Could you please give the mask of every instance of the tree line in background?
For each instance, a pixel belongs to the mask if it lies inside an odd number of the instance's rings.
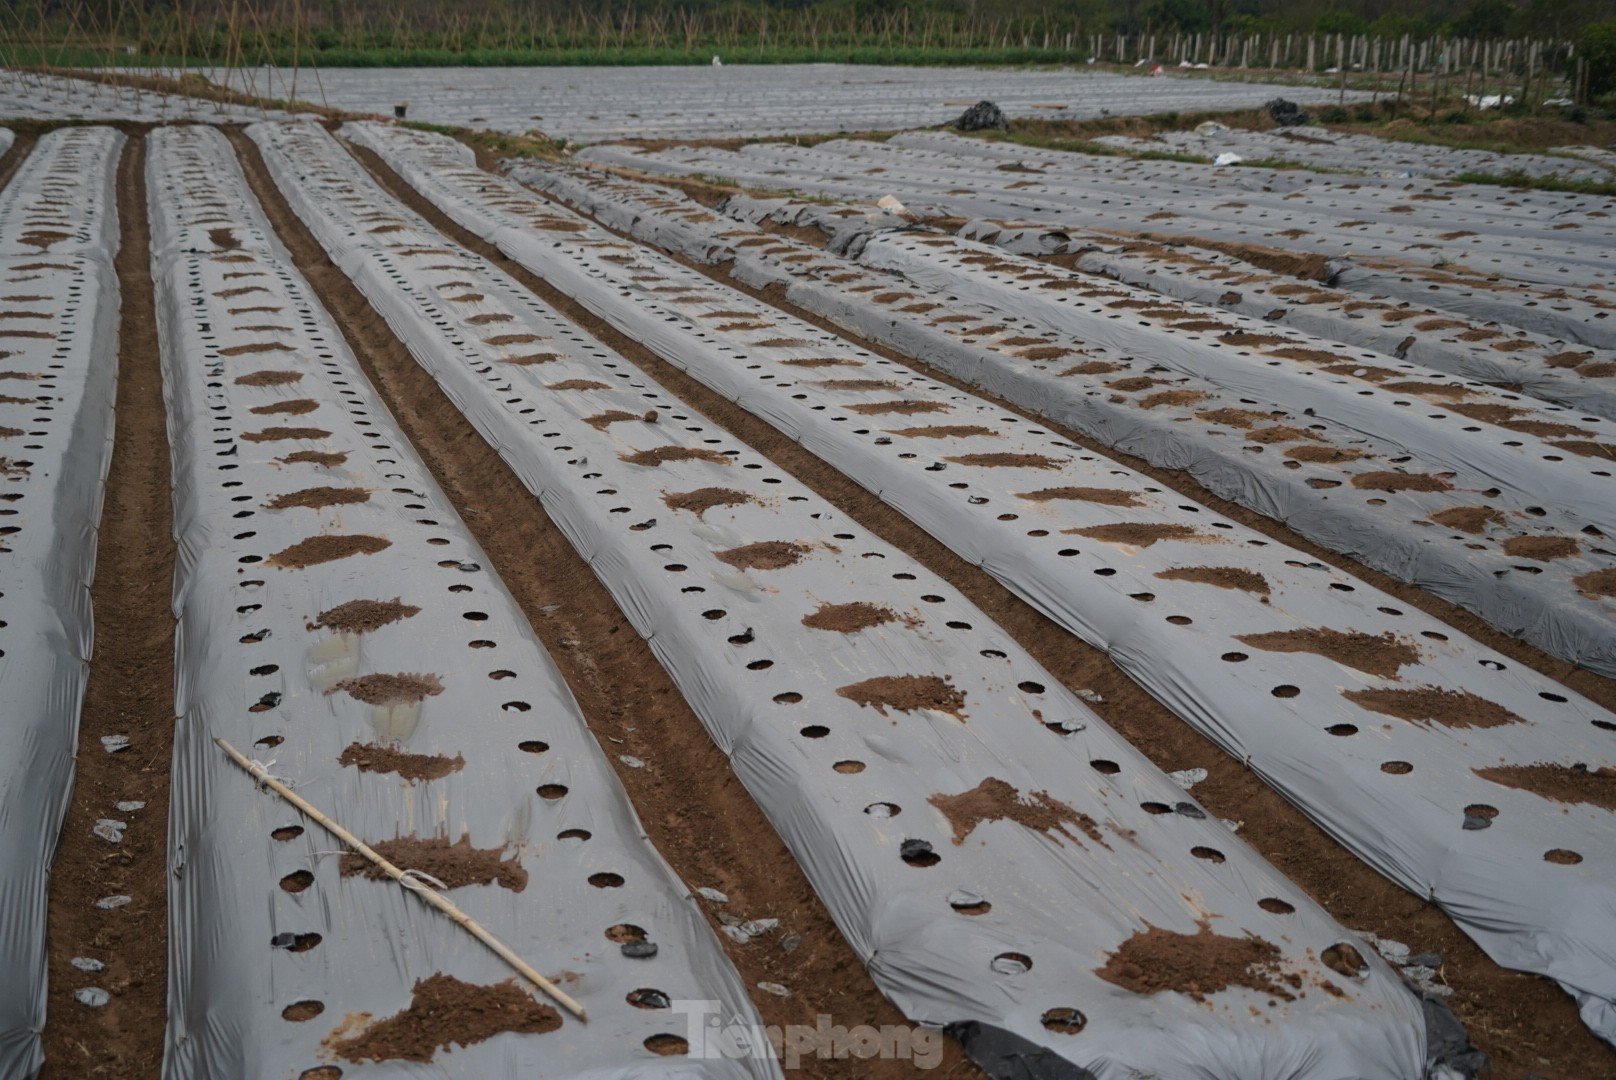
[[[1518,71],[1531,79],[1551,66],[1592,95],[1611,90],[1616,65],[1616,0],[1346,0],[1048,0],[1038,6],[1006,0],[654,0],[608,5],[601,0],[106,0],[0,0],[0,64],[182,66],[193,64],[367,65],[703,62],[716,53],[733,62],[824,60],[900,63],[1146,61],[1231,67],[1392,72]]]

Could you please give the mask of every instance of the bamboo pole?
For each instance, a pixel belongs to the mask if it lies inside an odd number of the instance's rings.
[[[216,736],[213,741],[261,785],[273,791],[374,864],[406,890],[420,897],[480,940],[518,972],[582,1021],[588,1021],[583,1006],[528,964],[478,923],[441,895],[387,860],[350,832],[268,773],[264,766],[248,758],[224,739]]]

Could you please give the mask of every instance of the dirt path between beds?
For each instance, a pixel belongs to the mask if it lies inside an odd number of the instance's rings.
[[[52,867],[48,902],[49,978],[43,1078],[156,1077],[163,1053],[167,992],[167,826],[174,715],[174,622],[169,598],[174,570],[169,454],[158,352],[144,180],[145,139],[132,131],[119,165],[116,190],[122,241],[116,262],[121,298],[119,363],[114,444],[100,525],[96,572],[92,590],[95,638],[80,726],[77,768],[71,802]],[[73,999],[74,990],[98,986],[111,994],[108,1004],[94,1009]],[[113,844],[91,832],[103,818],[126,823],[121,841]],[[107,735],[127,735],[129,749],[109,754],[100,740]],[[76,956],[102,961],[106,970],[86,973],[70,963]],[[128,897],[122,906],[97,907],[109,897]]]
[[[1455,989],[1449,1003],[1494,1064],[1493,1077],[1565,1080],[1616,1073],[1616,1051],[1599,1041],[1581,1022],[1572,999],[1550,980],[1499,967],[1437,907],[1391,883],[1327,835],[1263,781],[1148,695],[1104,654],[1058,626],[846,476],[775,429],[627,338],[489,245],[453,223],[368,151],[350,147],[386,187],[455,241],[491,260],[560,312],[627,358],[698,410],[803,482],[864,526],[948,580],[1069,688],[1094,690],[1106,699],[1095,710],[1164,771],[1203,766],[1210,774],[1193,792],[1211,812],[1242,823],[1239,835],[1345,925],[1442,955],[1441,980]],[[780,288],[754,289],[732,280],[724,267],[708,267],[674,255],[676,261],[882,356],[1038,422],[1060,436],[1144,473],[1275,539],[1346,569],[1524,663],[1528,663],[1609,707],[1616,707],[1616,684],[1557,661],[1503,636],[1460,609],[1318,548],[1275,522],[1212,496],[1186,475],[1153,468],[848,332],[785,301]]]
[[[900,1024],[906,1021],[876,988],[792,857],[671,680],[596,577],[539,504],[409,353],[281,198],[252,142],[238,132],[231,134],[250,183],[295,261],[335,318],[369,378],[466,522],[558,665],[658,850],[691,889],[710,885],[729,896],[727,905],[701,904],[716,932],[719,909],[742,918],[779,918],[783,934],[801,938],[789,952],[773,937],[743,946],[719,935],[766,1024],[814,1024],[821,1013],[841,1024]],[[802,1076],[887,1078],[916,1075],[909,1062],[806,1059],[799,1072]],[[952,1078],[982,1076],[950,1040],[943,1065],[927,1075]],[[783,984],[793,995],[785,999],[756,988],[759,981]],[[618,760],[625,753],[646,761],[648,767],[632,770]]]

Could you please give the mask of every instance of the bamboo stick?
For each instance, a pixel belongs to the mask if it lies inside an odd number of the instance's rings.
[[[268,773],[264,766],[247,757],[220,736],[213,741],[261,785],[272,790],[370,861],[404,888],[420,897],[484,943],[518,972],[582,1021],[588,1021],[583,1006],[528,964],[478,923],[441,895],[394,865],[350,832]]]

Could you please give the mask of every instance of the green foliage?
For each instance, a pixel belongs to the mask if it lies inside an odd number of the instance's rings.
[[[1317,33],[1355,35],[1365,33],[1369,25],[1359,14],[1337,10],[1330,10],[1320,14],[1314,21],[1313,28]]]
[[[1587,89],[1590,97],[1597,98],[1616,90],[1616,22],[1603,22],[1584,27],[1577,37],[1577,48],[1587,67]]]
[[[1473,0],[1470,9],[1453,24],[1453,33],[1461,37],[1494,39],[1503,37],[1509,34],[1516,16],[1516,6],[1509,0]]]

